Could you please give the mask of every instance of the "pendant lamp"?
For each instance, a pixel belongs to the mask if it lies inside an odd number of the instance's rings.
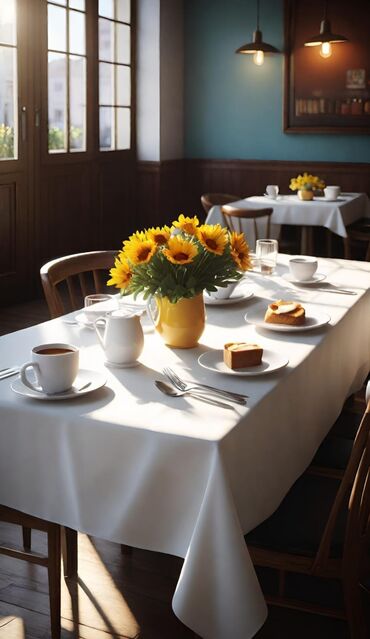
[[[253,34],[253,42],[248,43],[243,45],[236,50],[236,53],[247,54],[253,54],[253,59],[255,64],[259,66],[263,65],[264,59],[264,53],[279,53],[279,50],[273,46],[269,44],[264,42],[262,38],[262,33],[259,28],[259,0],[257,0],[257,27]]]
[[[331,29],[331,24],[327,17],[327,10],[328,2],[329,1],[325,0],[324,7],[324,13],[323,18],[321,22],[320,29],[320,33],[310,38],[305,42],[305,46],[317,46],[321,45],[320,55],[325,58],[330,57],[332,53],[332,49],[331,44],[334,43],[347,42],[348,40],[345,36],[338,34],[333,33]]]

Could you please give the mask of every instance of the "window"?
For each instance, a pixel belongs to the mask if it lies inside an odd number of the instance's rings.
[[[16,159],[18,154],[18,145],[17,141],[18,131],[16,114],[17,114],[18,93],[17,88],[17,39],[16,16],[16,7],[15,0],[7,0],[4,2],[0,2],[0,160],[9,159]]]
[[[99,0],[99,135],[101,151],[123,150],[131,148],[131,25],[130,0]]]
[[[54,0],[47,3],[48,15],[48,145],[49,153],[86,151],[86,23],[85,0]]]

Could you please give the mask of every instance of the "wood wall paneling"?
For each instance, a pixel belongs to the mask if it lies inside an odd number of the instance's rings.
[[[15,211],[15,183],[11,184],[1,184],[0,187],[0,277],[15,275],[16,267],[16,253],[15,230],[16,226]]]
[[[243,197],[264,193],[267,184],[278,184],[282,194],[292,193],[289,189],[289,183],[291,178],[306,171],[320,176],[328,184],[335,184],[340,185],[343,192],[366,192],[370,197],[370,164],[284,161],[228,160],[190,160],[185,160],[184,175],[184,206],[187,211],[197,211],[201,213],[200,197],[202,193],[211,192],[229,192],[239,194]]]

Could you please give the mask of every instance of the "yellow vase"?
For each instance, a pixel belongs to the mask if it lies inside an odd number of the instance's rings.
[[[314,194],[312,190],[308,190],[300,189],[302,190],[298,190],[298,198],[301,200],[306,201],[313,200]]]
[[[203,297],[203,293],[191,298],[184,298],[175,303],[171,303],[167,298],[155,297],[158,312],[157,317],[153,318],[156,329],[167,345],[178,348],[191,348],[196,346],[205,326],[205,311]]]

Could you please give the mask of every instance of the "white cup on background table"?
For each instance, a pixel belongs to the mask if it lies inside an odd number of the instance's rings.
[[[267,185],[266,188],[266,193],[270,198],[275,199],[277,198],[279,191],[279,186],[277,185]]]

